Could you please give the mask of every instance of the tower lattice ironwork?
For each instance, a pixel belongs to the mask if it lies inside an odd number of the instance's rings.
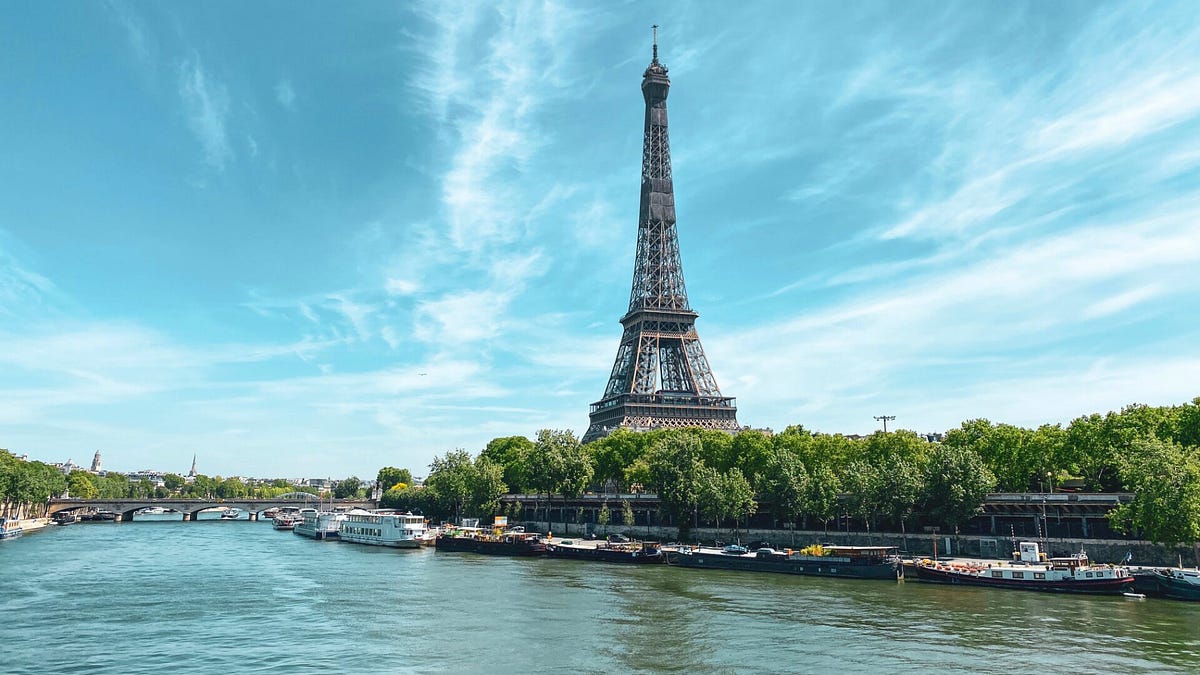
[[[694,326],[698,314],[690,308],[686,292],[677,235],[666,104],[670,83],[666,68],[659,60],[656,29],[652,61],[644,72],[641,88],[646,102],[638,236],[629,309],[620,321],[624,330],[610,377],[601,400],[591,405],[589,427],[583,438],[584,443],[601,438],[617,428],[648,429],[663,427],[695,427],[731,431],[738,430],[735,399],[721,395]]]

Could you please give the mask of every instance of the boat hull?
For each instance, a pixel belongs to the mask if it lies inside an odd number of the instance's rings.
[[[1158,571],[1145,574],[1135,574],[1133,586],[1135,591],[1154,597],[1200,602],[1200,587],[1190,584],[1185,581],[1177,580],[1164,573]]]
[[[413,549],[420,548],[421,544],[420,539],[387,539],[379,537],[345,534],[340,534],[341,541],[349,543],[406,549]]]
[[[328,531],[324,530],[314,530],[310,527],[306,528],[301,525],[297,525],[292,529],[295,534],[318,540],[335,540],[339,539],[339,532],[335,530]]]
[[[895,580],[901,573],[900,566],[890,561],[861,563],[812,559],[787,559],[783,556],[769,558],[699,552],[686,553],[675,551],[666,551],[668,564],[684,567],[789,574],[795,575],[861,579]]]
[[[547,556],[553,558],[569,559],[626,564],[662,564],[666,562],[666,557],[659,548],[649,552],[639,550],[635,551],[599,548],[565,546],[552,544],[547,547]]]
[[[538,541],[517,541],[511,542],[487,540],[448,536],[441,536],[435,542],[435,547],[438,551],[478,553],[488,555],[518,556],[527,557],[542,556],[548,552],[545,543]]]
[[[940,569],[918,564],[913,566],[918,579],[923,582],[1047,592],[1085,594],[1120,594],[1128,591],[1133,583],[1133,577],[1120,577],[1109,579],[1051,580],[1042,581],[994,578],[950,570]]]

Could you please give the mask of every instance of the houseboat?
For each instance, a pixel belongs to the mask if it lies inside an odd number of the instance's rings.
[[[683,567],[793,574],[798,575],[866,579],[895,579],[903,575],[897,548],[885,546],[853,546],[813,545],[800,550],[785,549],[781,551],[770,547],[759,547],[751,551],[736,544],[722,548],[680,546],[673,550],[667,550],[667,563]]]
[[[340,525],[339,535],[342,541],[361,544],[402,548],[419,548],[428,528],[424,516],[385,510],[373,511],[356,509],[348,512]]]
[[[926,559],[913,563],[918,580],[929,582],[1051,592],[1101,594],[1120,594],[1129,590],[1135,580],[1126,567],[1092,564],[1085,553],[1059,558],[1047,558],[1036,542],[1021,542],[1012,562],[955,561],[933,561]]]

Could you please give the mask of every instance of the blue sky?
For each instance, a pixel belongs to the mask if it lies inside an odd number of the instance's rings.
[[[1033,426],[1132,403],[1174,404],[1200,394],[1200,19],[1190,3],[577,3],[113,3],[21,3],[0,22],[0,380],[0,446],[42,460],[86,462],[98,448],[108,468],[186,471],[195,452],[205,474],[271,476],[371,476],[384,464],[423,470],[434,455],[544,428],[586,429],[588,405],[601,395],[615,355],[633,271],[643,111],[639,86],[654,22],[673,84],[669,104],[681,251],[699,332],[723,394],[737,397],[741,424],[867,434],[886,413],[902,428],[938,432],[975,417]]]

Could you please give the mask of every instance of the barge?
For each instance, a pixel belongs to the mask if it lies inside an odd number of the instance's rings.
[[[683,546],[666,552],[668,564],[684,567],[793,574],[798,575],[864,579],[898,579],[903,573],[897,548],[884,546],[836,546],[814,545],[798,551],[787,549],[781,551],[768,547],[761,547],[751,552],[742,546],[728,546],[724,548],[694,547]]]

